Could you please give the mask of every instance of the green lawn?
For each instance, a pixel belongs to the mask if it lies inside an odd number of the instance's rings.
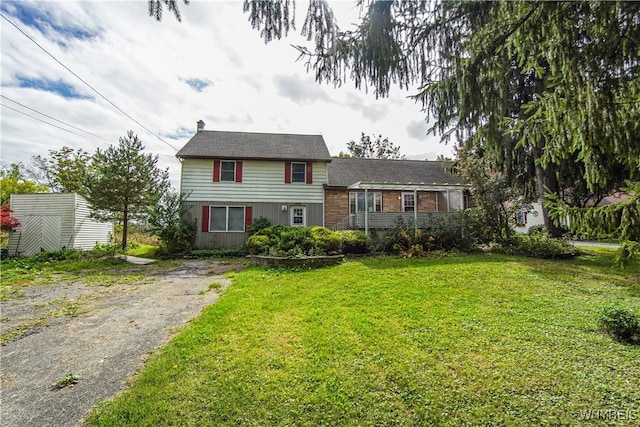
[[[614,301],[640,311],[640,263],[636,262],[622,272],[610,268],[613,252],[596,251],[572,261],[549,261],[485,254],[452,256],[440,259],[367,258],[316,271],[292,272],[252,269],[236,274],[233,286],[212,306],[153,356],[128,390],[114,400],[98,406],[88,421],[88,425],[139,426],[172,425],[310,425],[454,425],[608,425],[612,413],[619,425],[635,425],[640,419],[640,347],[617,343],[596,328],[600,308]]]

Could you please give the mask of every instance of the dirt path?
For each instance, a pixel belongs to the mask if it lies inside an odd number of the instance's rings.
[[[198,315],[204,307],[216,301],[220,291],[231,283],[221,274],[233,267],[220,265],[212,261],[186,261],[170,270],[144,274],[153,271],[146,266],[139,267],[144,277],[140,282],[103,287],[99,284],[65,283],[27,287],[24,297],[1,302],[3,331],[20,322],[32,325],[29,333],[0,347],[0,426],[77,426],[95,404],[116,394],[142,365],[151,350],[167,342],[179,326]],[[78,377],[77,383],[63,388],[52,387],[68,373]],[[44,316],[46,320],[41,326],[37,323]],[[42,315],[46,310],[49,316]]]

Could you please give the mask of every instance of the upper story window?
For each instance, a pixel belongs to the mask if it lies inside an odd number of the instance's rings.
[[[292,166],[291,175],[291,181],[295,183],[297,182],[301,183],[305,183],[306,181],[306,163],[292,163],[291,168]]]
[[[234,182],[236,179],[236,162],[232,161],[221,161],[221,168],[220,181],[229,181]]]
[[[213,177],[213,182],[242,182],[242,169],[243,162],[241,161],[218,160],[214,160]]]
[[[286,161],[284,164],[285,168],[284,169],[284,182],[288,184],[291,183],[300,183],[313,184],[313,162],[294,162]]]

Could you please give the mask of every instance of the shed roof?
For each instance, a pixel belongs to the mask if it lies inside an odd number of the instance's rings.
[[[329,187],[349,187],[357,183],[369,183],[406,185],[410,184],[428,186],[445,186],[450,185],[455,186],[464,185],[463,181],[460,177],[447,172],[444,167],[450,163],[438,161],[401,160],[353,158],[334,158],[328,167]]]
[[[309,135],[239,132],[200,130],[190,139],[184,147],[177,152],[176,156],[180,158],[212,158],[245,159],[285,160],[301,160],[332,161],[331,157],[322,135]]]

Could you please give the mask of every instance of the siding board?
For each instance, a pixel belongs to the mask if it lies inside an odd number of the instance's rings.
[[[285,184],[284,179],[284,161],[243,161],[242,176],[242,182],[212,182],[211,173],[213,160],[193,159],[184,159],[182,164],[181,177],[181,187],[184,192],[191,192],[186,200],[191,201],[224,200],[236,203],[249,201],[256,202],[322,203],[324,198],[324,185],[326,181],[326,162],[315,162],[313,166],[312,184],[300,183]]]
[[[240,203],[233,201],[226,200],[224,201],[187,201],[185,204],[186,209],[183,219],[196,225],[198,231],[196,237],[195,248],[232,248],[244,246],[249,233],[243,232],[202,232],[200,225],[202,221],[203,210],[203,206],[214,205],[220,206],[241,205],[250,208],[251,214],[253,220],[260,217],[264,217],[269,219],[273,225],[289,225],[289,205],[299,203],[275,202],[262,202]],[[307,225],[311,226],[316,225],[323,225],[323,204],[319,203],[309,203],[304,204],[307,208]],[[282,211],[282,206],[287,206],[287,210]]]

